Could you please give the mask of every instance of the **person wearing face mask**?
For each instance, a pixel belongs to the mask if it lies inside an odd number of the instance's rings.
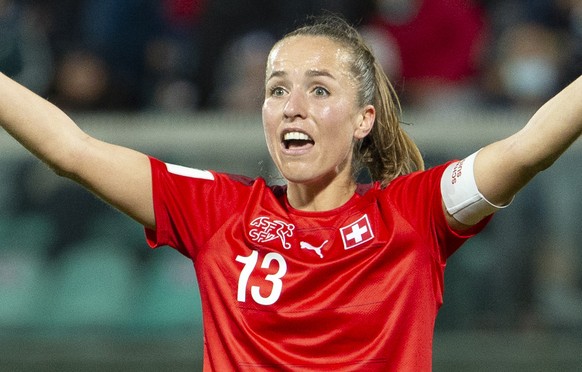
[[[391,84],[357,31],[339,17],[324,17],[288,33],[272,47],[267,60],[262,118],[268,151],[287,184],[272,187],[262,180],[171,164],[127,148],[105,143],[84,133],[63,111],[0,74],[0,125],[58,174],[75,180],[143,225],[151,247],[169,245],[193,261],[201,294],[204,323],[204,371],[255,370],[327,370],[331,367],[344,371],[430,371],[435,318],[443,298],[443,273],[448,257],[486,225],[492,214],[510,203],[515,194],[539,172],[548,167],[582,134],[582,76],[541,107],[520,132],[487,146],[469,156],[425,170],[420,151],[401,126],[399,104]],[[359,185],[356,174],[366,167],[373,182]]]
[[[561,40],[557,32],[540,24],[525,22],[510,26],[501,36],[497,46],[497,57],[492,65],[491,77],[490,82],[486,85],[490,95],[509,105],[525,108],[539,106],[557,92],[563,79],[563,72],[568,52],[567,44]]]

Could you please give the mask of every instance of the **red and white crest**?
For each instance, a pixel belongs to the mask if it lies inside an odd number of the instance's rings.
[[[356,247],[369,241],[373,239],[374,235],[367,215],[364,215],[356,221],[349,225],[341,228],[340,227],[340,231],[345,249],[347,250]]]
[[[291,249],[291,244],[286,239],[293,236],[294,225],[277,220],[272,220],[268,217],[261,216],[253,220],[250,225],[256,228],[250,230],[248,234],[252,241],[259,243],[263,243],[279,239],[284,249]]]

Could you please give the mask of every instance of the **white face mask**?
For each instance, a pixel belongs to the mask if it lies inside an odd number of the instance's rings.
[[[550,61],[542,57],[532,57],[528,58],[522,58],[506,63],[501,70],[501,77],[508,93],[512,97],[517,99],[536,100],[545,99],[552,95],[558,87],[559,77],[558,67]]]

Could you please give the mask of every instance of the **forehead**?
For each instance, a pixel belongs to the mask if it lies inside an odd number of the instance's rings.
[[[347,73],[351,59],[349,52],[338,42],[329,38],[321,36],[315,36],[299,35],[286,38],[278,42],[271,51],[267,63],[267,74],[273,71],[296,69],[323,69],[342,70]]]

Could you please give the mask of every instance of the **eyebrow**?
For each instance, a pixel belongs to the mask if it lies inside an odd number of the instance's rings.
[[[276,77],[283,77],[287,75],[287,73],[283,71],[279,70],[277,71],[273,71],[270,76],[268,76],[266,80],[268,81],[269,80]]]
[[[322,76],[327,77],[334,79],[336,78],[329,72],[325,70],[321,70],[313,69],[308,71],[306,74],[309,77],[318,77]],[[268,76],[267,81],[273,78],[278,77],[284,77],[288,75],[288,73],[284,71],[280,70],[276,70],[278,71],[273,71],[269,77]]]
[[[307,75],[311,77],[317,77],[321,76],[328,77],[334,79],[336,78],[331,74],[331,73],[326,70],[311,70],[307,72]]]

